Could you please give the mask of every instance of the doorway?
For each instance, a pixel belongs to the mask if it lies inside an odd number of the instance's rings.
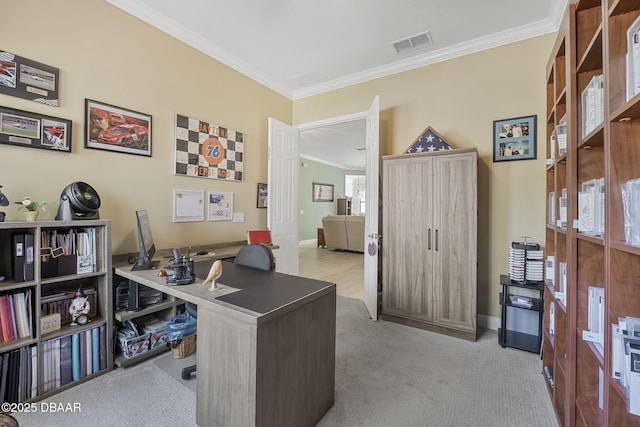
[[[308,160],[344,170],[346,176],[362,176],[364,183],[364,175],[366,171],[366,155],[365,151],[366,129],[366,113],[343,116],[294,126],[299,130],[299,154],[303,165]],[[304,240],[300,243],[299,258],[300,273],[322,280],[337,282],[337,294],[351,298],[364,299],[364,271],[363,254],[319,249],[312,241]],[[345,194],[339,194],[335,197],[353,196],[345,180]],[[299,223],[304,224],[303,216],[309,212],[299,213]],[[307,222],[317,222],[321,220],[315,217],[312,221],[307,218]]]

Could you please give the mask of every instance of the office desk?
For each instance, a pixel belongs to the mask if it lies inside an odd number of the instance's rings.
[[[209,291],[209,284],[203,286],[201,277],[193,284],[178,286],[167,286],[164,277],[158,277],[157,270],[131,271],[129,266],[116,268],[115,274],[198,305],[197,334],[197,422],[199,426],[314,426],[334,403],[335,374],[336,284],[279,273],[248,268],[223,261],[223,275],[218,281],[219,291]],[[196,262],[196,273],[200,276],[207,273],[213,259]]]

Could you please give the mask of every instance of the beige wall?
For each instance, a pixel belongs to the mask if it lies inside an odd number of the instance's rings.
[[[530,236],[534,242],[544,244],[545,212],[545,66],[556,35],[548,35],[470,55],[320,95],[295,101],[293,111],[293,123],[298,124],[366,110],[374,95],[380,95],[381,122],[380,135],[381,155],[402,153],[422,132],[427,126],[431,126],[457,148],[477,148],[479,154],[478,177],[478,262],[478,313],[500,317],[499,292],[499,275],[506,273],[508,245],[524,235]],[[493,163],[493,120],[516,117],[537,114],[538,126],[538,147],[537,160]]]
[[[60,192],[69,182],[84,180],[96,188],[102,199],[101,217],[113,220],[113,253],[136,251],[134,210],[148,208],[156,242],[161,247],[184,246],[243,239],[248,228],[265,227],[267,211],[255,209],[257,182],[267,182],[267,116],[295,124],[366,110],[374,95],[381,95],[381,154],[400,154],[429,124],[459,148],[476,147],[479,152],[479,313],[499,317],[498,276],[506,271],[506,257],[508,244],[526,234],[538,243],[544,241],[544,168],[545,66],[554,38],[552,34],[293,102],[283,97],[100,0],[71,0],[64,2],[25,0],[2,5],[1,49],[59,68],[61,83],[61,107],[55,108],[0,94],[0,105],[73,120],[73,148],[71,154],[0,145],[0,183],[12,203],[27,195],[48,200],[49,208],[43,219],[55,217]],[[246,133],[245,178],[242,184],[172,175],[175,112],[199,118]],[[84,98],[92,99],[153,115],[153,154],[151,158],[83,148]],[[235,212],[245,212],[245,224],[200,222],[173,224],[172,219],[172,189],[196,189],[234,192]],[[531,114],[538,114],[538,160],[492,163],[492,120]],[[23,219],[14,205],[4,208],[8,221]]]
[[[148,208],[156,245],[160,247],[184,246],[245,239],[248,228],[263,228],[266,224],[266,210],[256,208],[257,182],[267,182],[267,118],[271,116],[286,122],[290,122],[292,102],[242,75],[103,1],[97,0],[73,0],[67,1],[28,0],[2,4],[1,49],[60,69],[61,106],[56,108],[0,94],[0,105],[73,120],[72,154],[0,145],[0,183],[11,202],[20,200],[26,195],[47,200],[49,208],[43,215],[43,219],[54,219],[57,210],[60,192],[68,183],[85,180],[97,190],[102,200],[101,217],[113,221],[113,253],[137,252],[134,210]],[[245,136],[245,180],[240,183],[173,175],[174,129],[175,113],[191,116],[242,132]],[[152,115],[152,158],[84,148],[84,98],[92,99]],[[234,192],[234,210],[245,214],[245,223],[213,222],[172,223],[172,192],[174,188]],[[7,221],[24,219],[15,206],[0,209],[7,213]]]

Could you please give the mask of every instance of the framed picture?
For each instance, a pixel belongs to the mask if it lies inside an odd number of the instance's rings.
[[[85,147],[151,157],[152,131],[152,119],[150,115],[95,101],[85,98]]]
[[[208,191],[208,212],[207,221],[231,221],[233,218],[233,192],[218,192]]]
[[[493,162],[520,160],[525,160],[536,159],[536,125],[537,115],[500,120],[493,121],[493,136],[494,140],[493,153]]]
[[[257,208],[267,208],[267,195],[268,197],[267,188],[267,184],[265,183],[258,183],[257,196]]]
[[[314,202],[332,202],[334,199],[334,184],[329,184],[315,183],[315,181],[312,185],[312,194]]]
[[[22,57],[15,55],[12,53],[0,50],[0,93],[21,98],[30,100],[52,106],[58,106],[59,69]]]
[[[204,208],[205,202],[203,190],[187,190],[173,189],[173,222],[196,222],[204,220]]]
[[[47,116],[26,111],[2,107],[0,107],[0,143],[35,148],[67,152],[71,152],[71,136],[72,122],[69,120]]]

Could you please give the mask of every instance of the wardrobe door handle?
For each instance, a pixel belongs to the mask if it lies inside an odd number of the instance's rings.
[[[431,250],[431,230],[429,227],[428,232],[428,250]]]
[[[436,228],[435,233],[435,250],[438,251],[438,231]]]

